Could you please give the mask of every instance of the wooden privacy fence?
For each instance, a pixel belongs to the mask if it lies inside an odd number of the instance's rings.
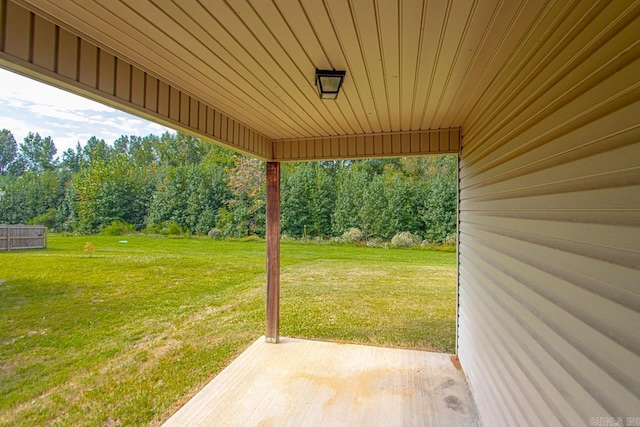
[[[43,226],[9,225],[0,225],[0,251],[7,250],[7,251],[14,250],[26,249],[47,248],[47,228]]]

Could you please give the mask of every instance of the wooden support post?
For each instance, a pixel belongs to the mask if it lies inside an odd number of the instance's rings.
[[[267,162],[266,177],[266,219],[267,269],[266,273],[267,277],[266,302],[266,341],[270,343],[277,343],[279,340],[279,305],[280,283],[280,163],[276,162]]]

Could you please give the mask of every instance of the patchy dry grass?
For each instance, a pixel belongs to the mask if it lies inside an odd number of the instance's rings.
[[[449,266],[423,266],[406,263],[382,266],[378,262],[362,261],[356,264],[352,261],[335,261],[321,260],[286,270],[282,276],[282,331],[284,335],[336,341],[364,343],[374,345],[417,348],[432,351],[453,352],[455,328],[452,312],[455,316],[455,285],[455,271]]]
[[[101,236],[79,237],[51,236],[48,250],[0,253],[0,425],[139,425],[160,424],[264,331],[264,243],[215,241],[202,239],[159,239],[137,236],[124,238]],[[453,352],[455,321],[455,254],[424,250],[391,250],[342,246],[287,243],[282,246],[282,335]],[[90,254],[84,250],[88,242],[94,246]]]

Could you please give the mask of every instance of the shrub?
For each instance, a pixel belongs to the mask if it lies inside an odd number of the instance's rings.
[[[406,231],[404,232],[398,233],[392,238],[391,242],[394,247],[412,247],[420,243],[421,239],[411,233],[411,232]]]
[[[147,224],[147,226],[140,232],[146,235],[157,235],[161,234],[161,228],[159,225],[155,224]]]
[[[388,243],[382,239],[374,237],[367,240],[366,245],[367,243],[367,247],[383,248],[388,248]]]
[[[221,239],[223,237],[222,234],[221,230],[220,230],[217,228],[213,228],[207,233],[210,238],[217,240]]]
[[[46,212],[36,216],[28,221],[27,222],[28,225],[42,225],[50,229],[54,228],[56,224],[56,216],[57,212],[55,208],[49,208]]]
[[[455,246],[457,242],[457,233],[449,233],[451,234],[447,235],[443,242],[446,245]]]
[[[123,221],[113,220],[110,225],[104,227],[99,233],[103,235],[114,236],[135,233],[135,227],[133,224],[122,222]]]
[[[161,231],[161,234],[166,235],[175,235],[190,234],[189,230],[187,228],[183,229],[176,221],[165,222],[164,226]]]
[[[86,242],[84,246],[84,252],[88,254],[89,254],[90,257],[95,253],[96,249],[95,245],[91,242]]]
[[[348,243],[359,242],[363,240],[363,235],[360,229],[356,228],[349,228],[348,230],[343,233],[341,238],[344,243]]]

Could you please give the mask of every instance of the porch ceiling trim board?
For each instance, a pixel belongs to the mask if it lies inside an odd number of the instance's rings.
[[[225,145],[237,151],[265,160],[270,159],[273,151],[270,139],[198,98],[156,77],[125,60],[115,56],[92,43],[54,24],[11,1],[1,0],[0,31],[2,38],[0,45],[0,66],[108,105],[175,129],[184,131],[204,139]],[[229,105],[223,105],[224,110],[242,113]]]
[[[281,161],[327,160],[411,156],[438,154],[456,154],[460,151],[462,134],[461,128],[452,128],[409,132],[395,132],[314,138],[305,138],[273,141],[274,153],[274,160]]]

